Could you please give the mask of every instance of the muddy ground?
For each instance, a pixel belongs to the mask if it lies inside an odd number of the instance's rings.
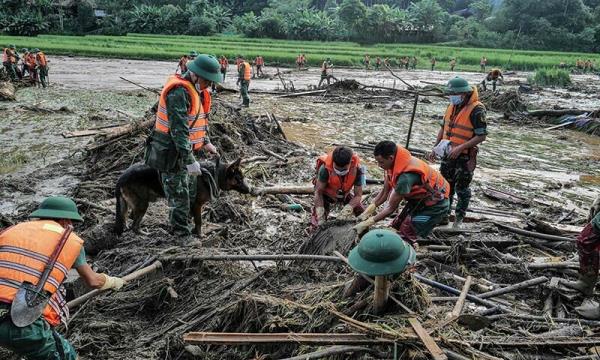
[[[309,237],[305,230],[309,220],[310,196],[277,197],[228,194],[204,211],[208,225],[203,239],[183,249],[166,232],[166,206],[163,200],[152,206],[143,223],[150,236],[127,233],[118,240],[111,233],[114,181],[123,169],[141,158],[142,133],[91,154],[84,149],[91,137],[63,139],[62,132],[127,123],[142,117],[157,96],[118,79],[124,77],[158,89],[177,64],[162,62],[57,57],[51,60],[51,89],[23,88],[17,94],[17,102],[0,102],[0,139],[4,145],[0,162],[0,214],[3,225],[22,219],[44,195],[67,194],[97,205],[80,204],[88,221],[78,230],[93,243],[110,243],[88,259],[100,270],[117,274],[150,258],[206,251],[232,253],[294,253]],[[250,358],[264,353],[274,359],[313,351],[315,347],[206,347],[184,350],[180,335],[188,330],[269,332],[286,331],[345,332],[354,330],[325,311],[321,302],[330,301],[339,310],[350,304],[340,299],[340,289],[351,274],[344,266],[301,265],[266,262],[252,263],[166,262],[162,274],[128,286],[124,292],[90,302],[71,324],[68,334],[85,359],[176,359],[197,358]],[[521,227],[535,219],[546,220],[569,237],[582,228],[589,204],[598,194],[600,178],[600,138],[572,130],[545,130],[555,119],[524,121],[520,116],[488,112],[488,139],[481,147],[473,188],[472,208],[487,211],[470,213],[464,236],[469,240],[486,239],[510,241],[513,247],[499,249],[528,261],[550,256],[574,260],[575,252],[572,243],[558,250],[542,245],[532,247],[527,238],[500,231],[489,221],[499,221]],[[246,164],[247,181],[255,188],[273,185],[308,184],[312,174],[314,157],[335,144],[373,143],[385,139],[405,143],[413,100],[410,96],[375,89],[371,91],[333,91],[325,95],[284,98],[271,94],[251,94],[252,107],[239,113],[223,110],[216,116],[218,145],[234,144],[224,152],[224,161],[265,155],[260,145],[289,158],[286,163],[273,158]],[[539,89],[519,95],[529,110],[561,108],[600,109],[600,83],[590,76],[576,75],[570,89]],[[433,259],[446,265],[443,271],[424,262],[418,270],[443,281],[442,272],[477,276],[498,284],[511,284],[535,276],[508,265],[500,271],[490,266],[489,259],[498,259],[496,252],[476,261],[453,257]],[[447,100],[429,96],[418,103],[410,147],[428,152],[433,144]],[[362,84],[407,89],[387,72],[335,68],[335,77],[356,79]],[[470,358],[534,359],[536,348],[517,351],[484,345],[488,355],[477,354],[473,349],[450,342],[446,345]],[[547,290],[541,287],[502,300],[517,302],[520,310],[539,315]],[[396,73],[413,86],[443,84],[455,73],[418,71]],[[458,327],[439,334],[450,339],[507,336],[514,323],[501,324],[472,334]],[[304,71],[280,69],[297,90],[305,90],[319,81],[319,69]],[[365,309],[354,314],[357,319],[383,323],[401,329],[405,324],[398,310],[383,318],[373,318]],[[551,359],[585,353],[585,348],[550,349],[538,358]],[[251,90],[276,91],[282,88],[279,78],[252,81]],[[526,72],[506,76],[507,83],[499,92],[513,91],[528,78]],[[357,149],[369,167],[369,178],[380,179],[382,174],[372,161],[369,149]],[[272,112],[281,123],[289,142],[285,142],[264,115]],[[533,333],[564,327],[532,321],[524,327]],[[417,358],[423,352],[409,340],[401,358]],[[453,244],[458,237],[439,232],[432,237],[441,243]],[[312,316],[289,304],[280,303],[282,298],[311,307]],[[236,94],[223,93],[217,96],[229,105],[240,102]],[[438,315],[454,303],[437,303],[428,314]],[[262,140],[245,128],[248,121],[256,121]],[[284,209],[291,202],[301,203],[305,211],[295,213]],[[482,73],[459,73],[473,83],[482,80]],[[508,199],[495,199],[493,189],[512,193]],[[411,299],[410,304],[426,313],[422,299]],[[171,285],[180,297],[168,297],[164,290]],[[224,86],[234,89],[236,80],[229,76]],[[378,349],[391,358],[391,348],[384,346]],[[566,305],[566,316],[573,316],[572,304]],[[428,288],[430,296],[447,296]],[[399,292],[415,288],[410,281]],[[445,279],[450,285],[460,288],[461,284]],[[250,278],[252,286],[241,287]],[[469,304],[468,313],[478,309]],[[428,254],[425,246],[419,253]]]

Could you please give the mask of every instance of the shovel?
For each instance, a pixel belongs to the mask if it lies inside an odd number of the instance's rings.
[[[44,288],[52,270],[53,270],[57,260],[65,245],[73,229],[71,224],[63,232],[59,242],[48,261],[40,278],[36,286],[28,282],[23,282],[17,292],[11,306],[11,318],[14,325],[21,328],[28,326],[37,320],[42,314],[51,296]]]

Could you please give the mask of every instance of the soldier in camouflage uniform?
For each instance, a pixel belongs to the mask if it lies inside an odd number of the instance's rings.
[[[163,187],[169,206],[169,219],[174,235],[185,237],[191,235],[192,228],[189,219],[191,206],[195,200],[197,176],[201,174],[201,168],[193,153],[203,149],[216,155],[217,150],[208,137],[208,113],[210,109],[210,89],[213,82],[221,82],[220,66],[216,58],[208,55],[200,55],[192,62],[188,63],[188,71],[182,75],[171,75],[161,93],[157,114],[154,131],[148,143],[145,160],[147,165],[159,170]]]
[[[475,168],[478,149],[477,145],[484,141],[487,135],[486,112],[485,106],[479,100],[477,89],[469,85],[467,81],[459,77],[455,77],[448,82],[446,92],[449,96],[450,104],[447,109],[437,137],[436,146],[443,141],[449,144],[449,150],[441,159],[440,172],[451,185],[450,202],[450,207],[455,193],[457,195],[454,228],[460,228],[468,207],[471,196],[470,186]],[[433,151],[429,160],[436,159]],[[448,223],[447,218],[441,223]]]

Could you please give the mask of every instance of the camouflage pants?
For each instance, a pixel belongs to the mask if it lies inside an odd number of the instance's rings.
[[[39,80],[40,80],[43,87],[46,88],[48,85],[48,79],[47,81],[48,75],[48,67],[46,66],[40,66],[39,71]]]
[[[0,322],[0,347],[6,348],[30,360],[75,360],[77,357],[77,353],[71,344],[61,335],[55,331],[43,317],[39,317],[35,322],[28,326],[21,328],[15,326],[9,318]],[[0,306],[0,313],[10,310],[10,305],[2,303]]]
[[[251,83],[247,80],[242,80],[240,86],[240,91],[242,98],[244,107],[245,106],[249,106],[250,100],[248,93],[249,89],[249,83]]]
[[[469,165],[470,157],[467,155],[462,155],[455,159],[447,159],[443,160],[440,167],[440,171],[442,175],[450,184],[449,208],[451,208],[454,195],[456,193],[457,199],[455,215],[464,217],[468,208],[471,196],[470,184],[473,178],[473,170],[471,170]]]
[[[190,215],[190,211],[193,203],[196,197],[196,190],[197,176],[191,176],[184,170],[176,172],[169,172],[161,173],[161,180],[166,199],[167,199],[169,210],[169,221],[173,232],[177,235],[187,236],[191,234]]]
[[[4,62],[3,65],[7,73],[12,81],[16,81],[17,80],[16,65],[9,62]]]

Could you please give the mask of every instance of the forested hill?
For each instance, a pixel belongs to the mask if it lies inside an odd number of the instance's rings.
[[[323,0],[197,0],[191,1],[169,0],[0,0],[0,32],[13,35],[34,35],[42,33],[63,34],[100,34],[115,35],[131,33],[210,35],[219,33],[240,34],[250,37],[308,40],[348,40],[364,43],[400,42],[407,43],[448,43],[459,45],[488,47],[591,52],[600,51],[600,0]]]

